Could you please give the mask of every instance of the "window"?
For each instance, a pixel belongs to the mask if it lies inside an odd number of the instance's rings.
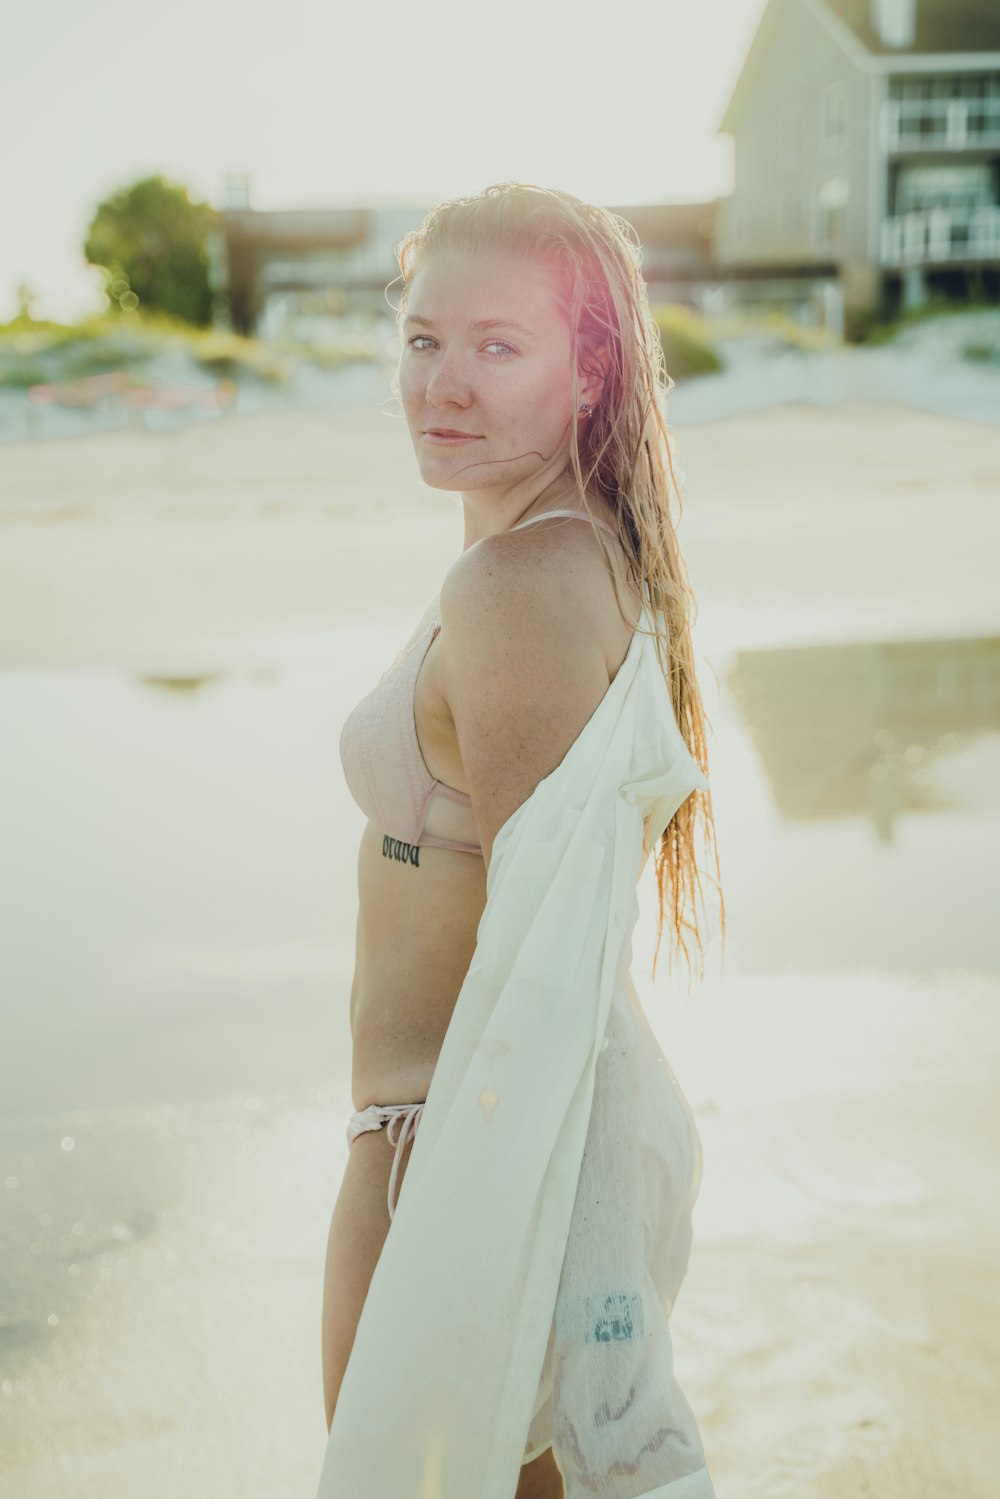
[[[820,96],[820,137],[821,149],[828,154],[839,153],[846,148],[848,140],[848,99],[846,87],[841,82],[822,89]]]
[[[898,175],[894,197],[894,211],[897,215],[938,207],[953,209],[971,209],[993,203],[993,173],[989,163],[954,163],[938,165],[907,165]]]
[[[916,13],[916,0],[873,0],[871,11],[872,24],[877,35],[884,45],[895,48],[908,48],[914,44]]]

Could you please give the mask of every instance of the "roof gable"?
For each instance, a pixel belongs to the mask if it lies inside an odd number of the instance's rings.
[[[762,70],[766,69],[768,57],[795,13],[806,16],[830,37],[829,45],[839,49],[850,63],[862,69],[870,65],[858,38],[822,0],[765,0],[758,24],[725,107],[718,130],[733,132],[745,100],[753,94]],[[863,6],[869,0],[859,0]]]

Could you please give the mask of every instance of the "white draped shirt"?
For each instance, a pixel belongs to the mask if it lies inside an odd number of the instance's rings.
[[[553,1449],[570,1499],[715,1499],[698,1428],[674,1375],[668,1313],[687,1262],[691,1206],[701,1173],[696,1131],[684,1138],[687,1172],[667,1210],[676,1217],[656,1287],[645,1266],[643,1216],[633,1211],[595,1212],[584,1233],[569,1233],[589,1128],[629,1143],[631,1089],[601,1092],[602,1119],[592,1118],[599,1058],[614,1025],[634,1024],[635,992],[628,975],[640,872],[673,814],[693,790],[709,784],[682,738],[656,650],[648,606],[615,679],[563,759],[504,823],[494,840],[476,946],[436,1063],[393,1219],[372,1278],[338,1396],[316,1499],[513,1499],[547,1348],[557,1365]],[[640,1149],[636,1140],[622,1159],[628,1172]]]

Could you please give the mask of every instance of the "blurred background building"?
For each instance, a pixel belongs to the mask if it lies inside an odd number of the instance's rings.
[[[995,0],[769,0],[720,124],[734,141],[735,190],[721,202],[713,255],[729,300],[789,300],[796,285],[827,281],[830,304],[841,301],[848,315],[919,306],[932,288],[996,299],[1000,274],[1000,4]]]
[[[237,331],[265,337],[286,335],[322,344],[329,328],[369,327],[374,318],[392,316],[385,289],[398,272],[393,246],[416,224],[431,205],[347,206],[319,209],[260,211],[251,207],[249,178],[233,173],[227,180],[225,201],[210,249],[211,272],[222,320]]]
[[[718,128],[733,139],[735,187],[729,196],[712,201],[612,206],[635,226],[643,246],[643,269],[654,301],[683,303],[709,315],[774,308],[841,335],[848,322],[921,305],[933,290],[994,300],[1000,295],[1000,0],[769,0]],[[392,317],[386,289],[399,273],[392,248],[433,204],[262,211],[251,207],[249,179],[232,176],[211,256],[221,320],[240,332],[322,339],[325,325],[370,327],[373,319]]]

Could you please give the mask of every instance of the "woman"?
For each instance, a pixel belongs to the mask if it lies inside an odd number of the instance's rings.
[[[344,725],[341,748],[347,782],[369,820],[360,844],[356,972],[351,997],[354,1112],[348,1165],[330,1224],[323,1303],[323,1375],[329,1429],[376,1266],[382,1257],[438,1060],[481,936],[493,846],[595,718],[640,632],[644,598],[654,601],[666,626],[666,679],[677,723],[686,726],[688,747],[704,759],[704,719],[693,668],[685,575],[670,516],[662,357],[631,233],[624,222],[565,193],[505,183],[436,209],[397,249],[402,275],[398,391],[424,483],[462,494],[465,544],[409,643]],[[661,928],[665,893],[672,903],[674,936],[685,953],[683,907],[694,890],[693,797],[673,814],[657,859]],[[555,1499],[570,1490],[541,1417],[540,1397],[514,1499]],[[391,1405],[385,1406],[385,1441],[392,1442]],[[593,1150],[580,1175],[596,1170]]]

